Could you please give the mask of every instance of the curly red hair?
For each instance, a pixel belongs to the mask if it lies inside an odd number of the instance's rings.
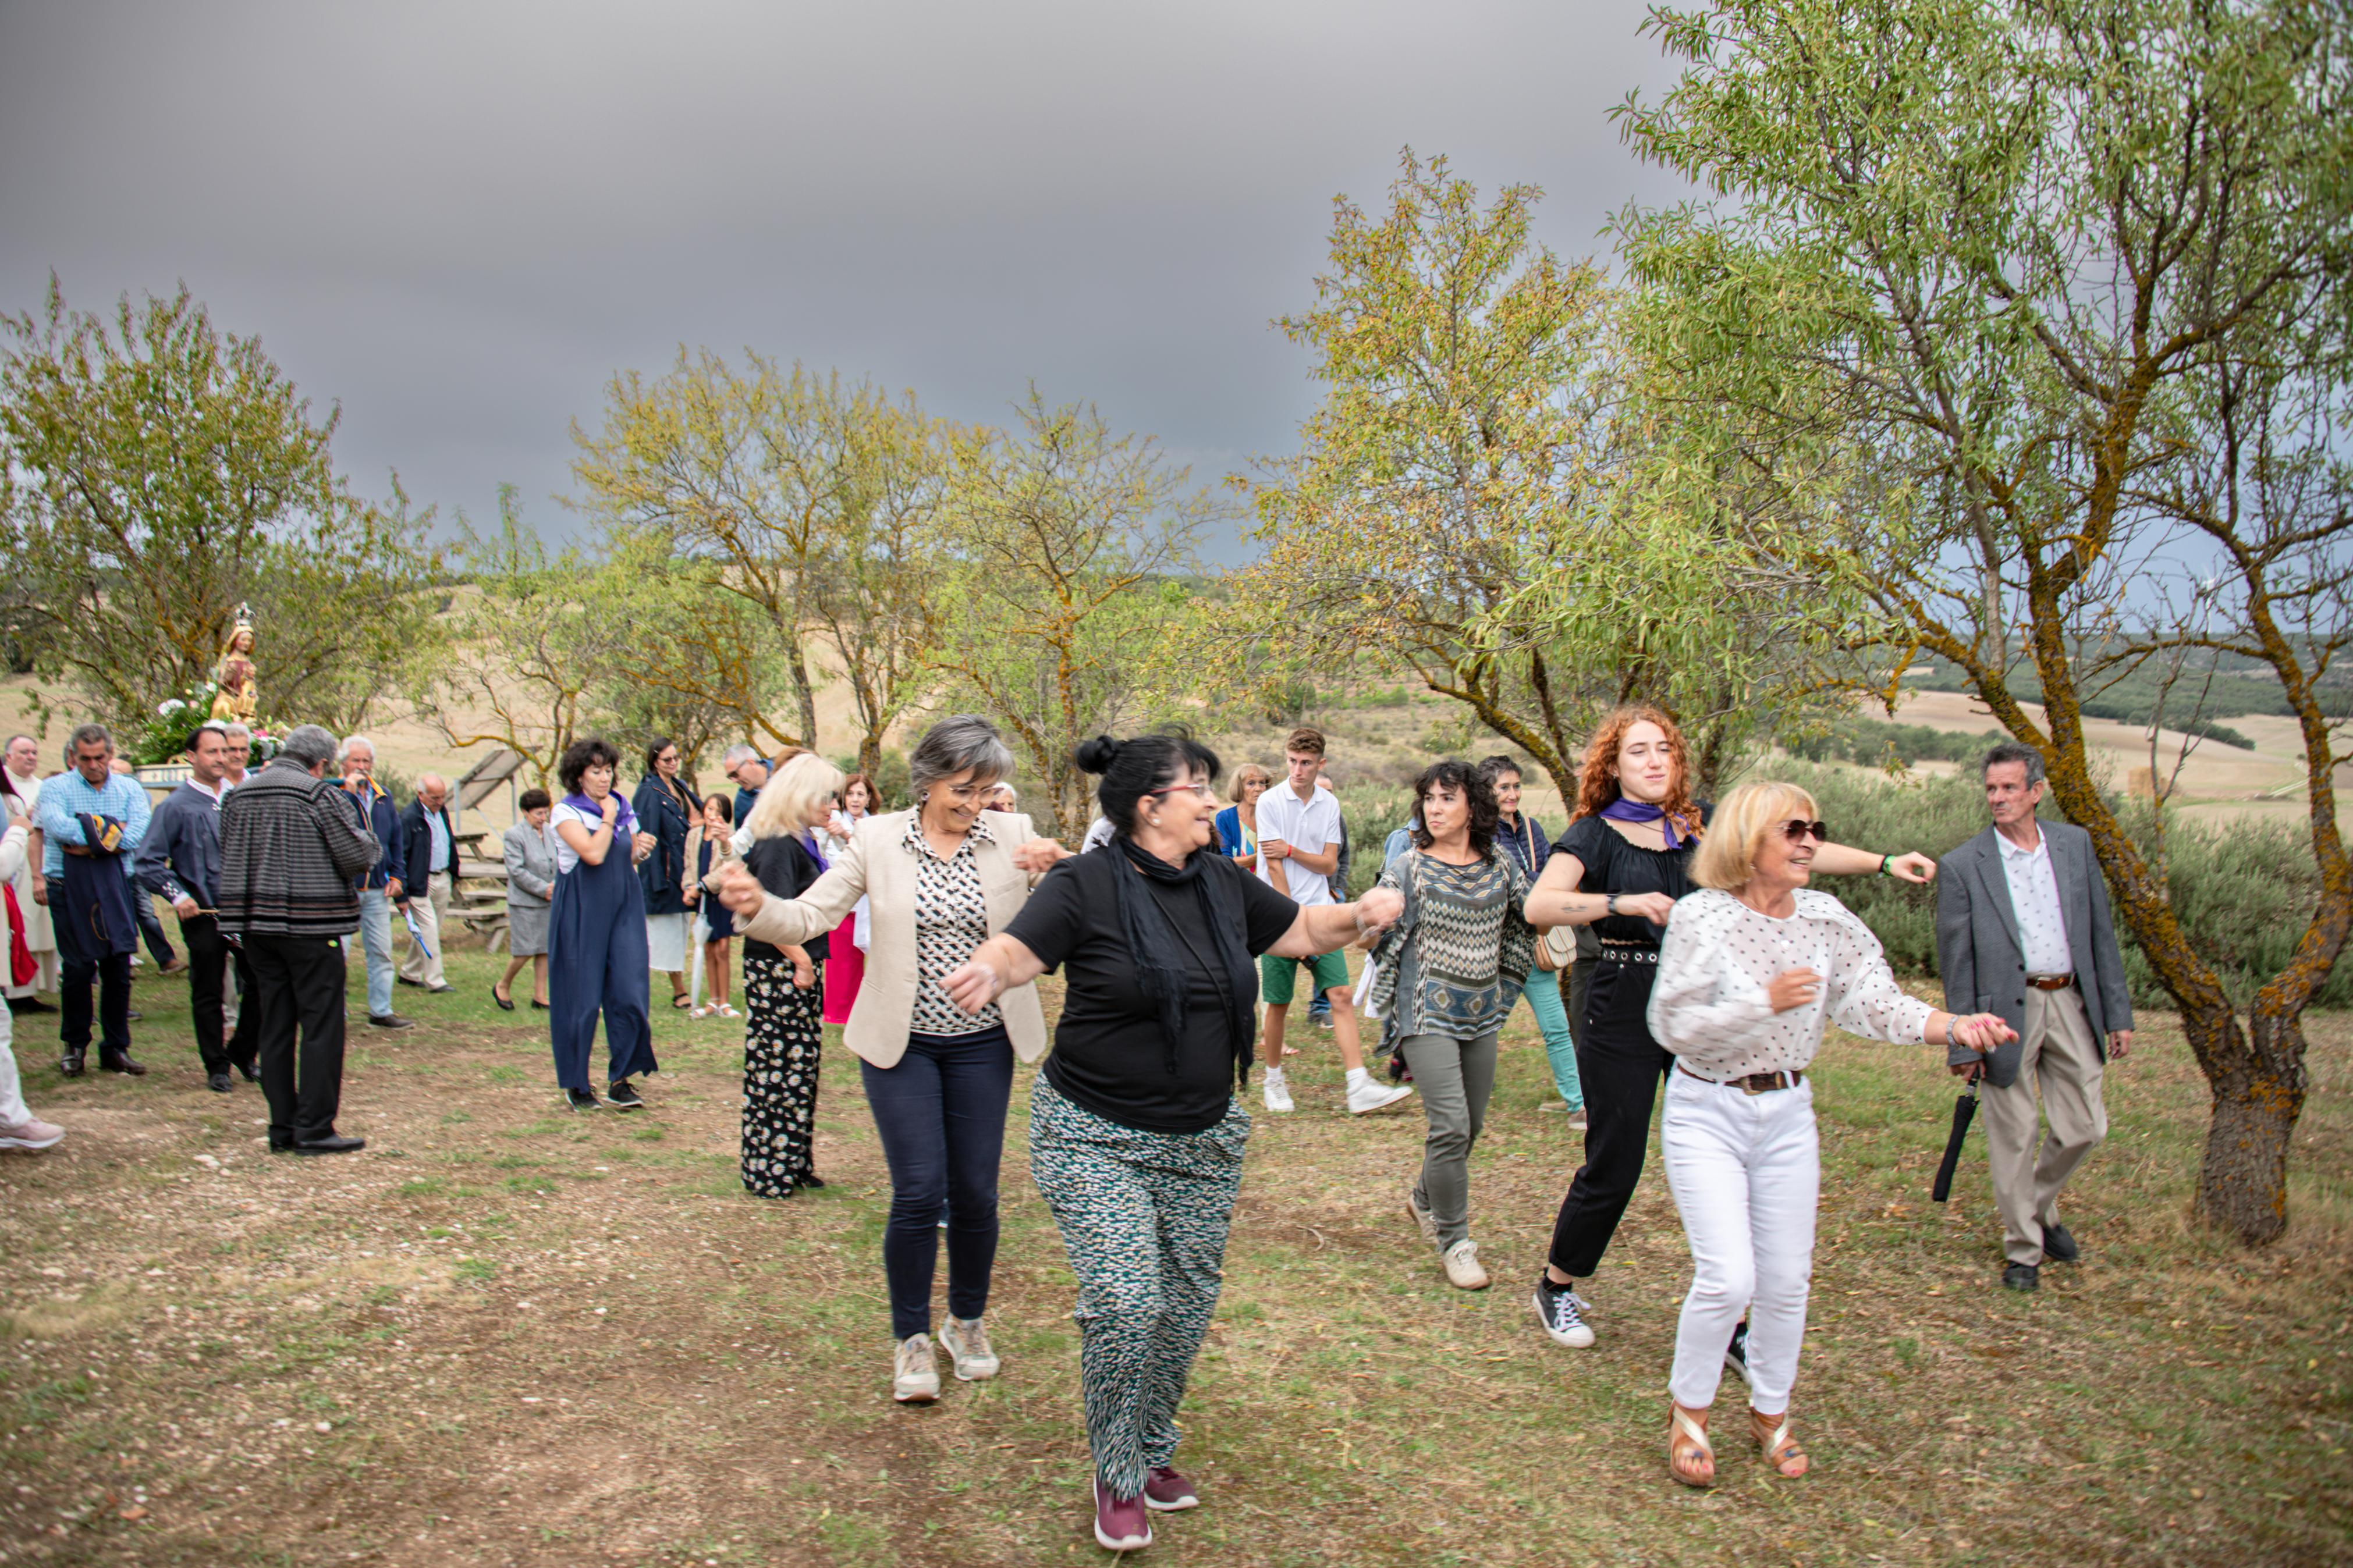
[[[1697,837],[1702,831],[1701,815],[1690,794],[1691,769],[1686,741],[1677,725],[1662,710],[1649,704],[1631,704],[1614,709],[1603,718],[1588,744],[1579,775],[1577,801],[1571,820],[1595,815],[1622,795],[1614,767],[1626,733],[1636,723],[1648,722],[1659,727],[1666,738],[1673,770],[1665,801],[1660,803],[1681,834]]]

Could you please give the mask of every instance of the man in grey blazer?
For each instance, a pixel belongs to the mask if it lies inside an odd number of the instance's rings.
[[[2106,1134],[2102,1087],[2105,1061],[2125,1059],[2132,1046],[2132,1011],[2105,889],[2087,832],[2068,823],[2038,821],[2035,811],[2045,791],[2042,758],[2031,747],[2007,741],[1988,752],[1980,769],[1992,826],[1944,858],[1939,866],[1936,925],[1938,958],[1947,1011],[1997,1013],[2017,1034],[1986,1058],[1956,1047],[1947,1058],[1957,1075],[1983,1061],[1986,1070],[1982,1095],[1995,1195],[2005,1230],[2004,1286],[2033,1291],[2043,1260],[2073,1261],[2080,1247],[2056,1216],[2056,1196],[2080,1162]],[[2037,1088],[2048,1130],[2038,1143]]]

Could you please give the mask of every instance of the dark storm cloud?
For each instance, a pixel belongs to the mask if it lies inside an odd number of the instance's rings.
[[[76,4],[0,7],[0,309],[33,308],[53,268],[80,306],[186,281],[226,329],[256,333],[317,403],[343,405],[340,461],[369,490],[396,467],[415,498],[486,514],[501,480],[517,482],[543,530],[574,526],[548,497],[568,489],[569,421],[594,422],[617,368],[661,369],[681,343],[760,350],[913,389],[939,414],[996,420],[1032,378],[1052,400],[1093,399],[1116,426],[1152,432],[1206,479],[1289,447],[1314,396],[1303,356],[1267,323],[1310,300],[1335,193],[1377,203],[1404,146],[1447,155],[1484,190],[1515,180],[1544,185],[1543,237],[1566,253],[1599,250],[1600,224],[1630,197],[1672,195],[1620,147],[1606,112],[1632,86],[1668,79],[1634,5],[333,5]]]

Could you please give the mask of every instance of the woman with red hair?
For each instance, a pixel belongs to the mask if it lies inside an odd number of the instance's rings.
[[[1586,1155],[1559,1209],[1546,1268],[1537,1281],[1534,1302],[1544,1331],[1556,1342],[1576,1349],[1595,1339],[1577,1286],[1594,1273],[1641,1179],[1660,1082],[1674,1059],[1651,1036],[1646,1017],[1662,933],[1676,900],[1693,890],[1688,866],[1711,815],[1708,805],[1693,798],[1687,743],[1672,718],[1657,707],[1635,704],[1608,713],[1586,749],[1572,818],[1525,904],[1526,918],[1534,926],[1593,925],[1601,946],[1576,1049],[1588,1121]],[[1935,861],[1917,854],[1881,856],[1826,842],[1818,850],[1811,868],[1831,874],[1885,874],[1924,883],[1934,876]]]

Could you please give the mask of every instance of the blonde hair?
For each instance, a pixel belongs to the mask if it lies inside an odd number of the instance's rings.
[[[1759,781],[1737,786],[1715,808],[1710,831],[1694,853],[1689,874],[1694,886],[1734,891],[1746,885],[1754,875],[1756,855],[1767,834],[1793,819],[1814,820],[1820,810],[1811,794],[1798,786],[1771,781]]]
[[[786,760],[758,795],[744,824],[755,840],[801,832],[818,804],[839,793],[845,777],[841,771],[815,752],[803,752]]]
[[[1230,797],[1237,805],[1244,799],[1243,791],[1246,784],[1254,779],[1264,786],[1271,787],[1273,781],[1271,771],[1256,763],[1248,763],[1236,769],[1230,780]]]

